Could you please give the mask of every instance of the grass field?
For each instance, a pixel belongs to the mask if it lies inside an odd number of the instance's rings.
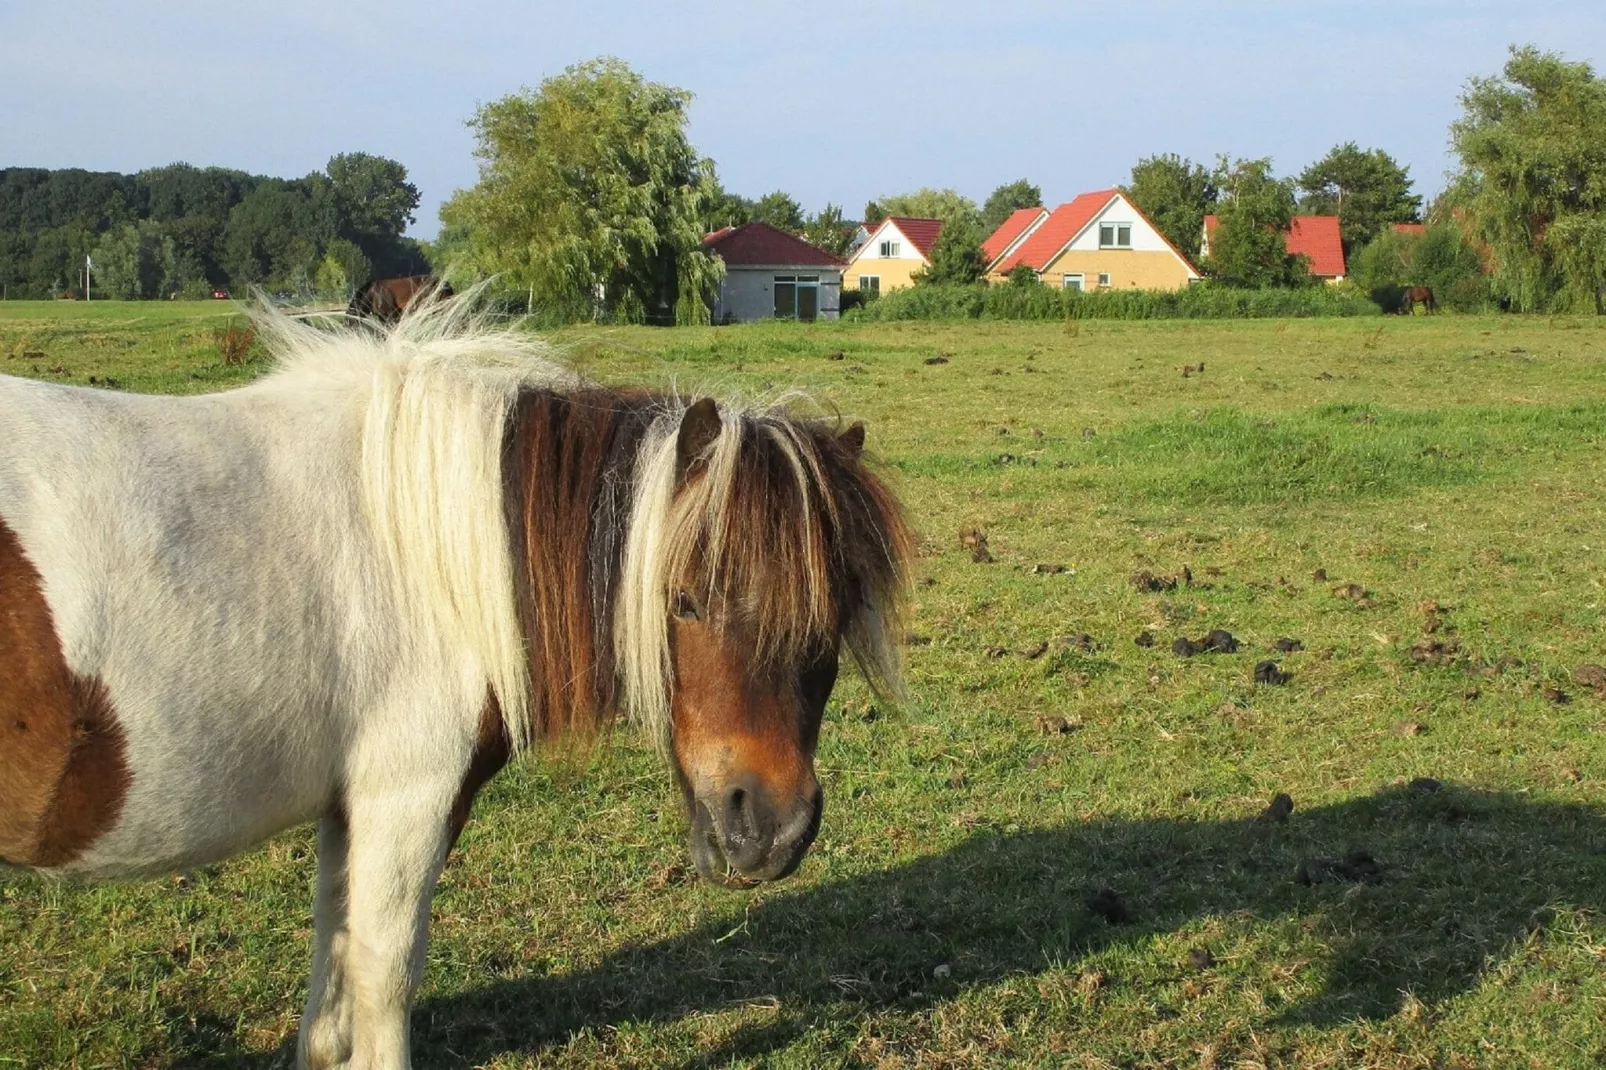
[[[907,705],[872,705],[850,677],[832,700],[819,758],[827,793],[825,828],[798,877],[751,894],[716,890],[691,880],[676,793],[652,750],[626,730],[584,764],[511,769],[489,787],[443,879],[413,1032],[420,1066],[1584,1067],[1606,1062],[1606,697],[1571,681],[1578,664],[1606,662],[1606,321],[1444,316],[1389,320],[744,327],[704,330],[572,330],[556,339],[592,376],[762,392],[798,387],[865,422],[923,533]],[[0,877],[0,1066],[286,1066],[309,963],[312,836],[300,829],[232,862],[168,881],[95,888]],[[208,390],[261,372],[221,363],[211,336],[227,309],[0,304],[0,371],[148,390]],[[1177,657],[1172,642],[1229,629],[1241,650]],[[959,533],[982,530],[994,562],[976,564]],[[1285,822],[1260,817],[1278,792],[1295,805]],[[1257,663],[1272,658],[1288,679],[1256,684]]]

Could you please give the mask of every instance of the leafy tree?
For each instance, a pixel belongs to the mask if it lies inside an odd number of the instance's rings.
[[[1566,61],[1559,56],[1530,46],[1512,49],[1501,78],[1473,78],[1460,99],[1464,115],[1451,126],[1451,139],[1462,164],[1453,189],[1476,238],[1489,246],[1495,284],[1520,311],[1551,307],[1585,307],[1600,311],[1606,302],[1606,104],[1606,84],[1587,63]]]
[[[1286,236],[1295,207],[1292,183],[1272,176],[1270,158],[1233,161],[1224,156],[1219,159],[1213,180],[1222,198],[1217,213],[1218,224],[1210,237],[1209,272],[1226,285],[1251,288],[1298,285],[1309,279],[1305,258],[1287,254]]]
[[[872,226],[882,221],[891,213],[878,201],[872,200],[866,202],[863,212],[863,223],[867,226]]]
[[[986,269],[986,261],[981,246],[984,236],[978,221],[961,219],[953,222],[946,222],[932,248],[929,266],[914,276],[916,284],[953,284],[968,285],[981,279]]]
[[[325,171],[331,183],[342,231],[353,235],[392,238],[399,237],[414,220],[414,215],[420,199],[419,190],[407,180],[408,173],[405,166],[388,158],[358,152],[334,155],[327,163]]]
[[[231,283],[237,288],[253,285],[294,288],[309,287],[312,273],[316,271],[320,250],[332,239],[333,222],[323,206],[313,200],[305,183],[270,180],[262,182],[230,212],[225,238],[224,265]]]
[[[114,300],[135,300],[165,296],[181,288],[183,280],[177,277],[174,244],[157,222],[147,220],[136,223],[126,223],[104,234],[96,245],[92,254],[96,287]]]
[[[395,160],[364,153],[337,154],[328,161],[324,175],[312,175],[305,180],[315,203],[327,199],[334,224],[334,232],[361,249],[382,276],[411,274],[416,258],[403,242],[403,233],[412,222],[420,197],[417,188],[407,180],[407,168]]]
[[[480,281],[484,277],[475,266],[473,256],[473,236],[467,226],[462,224],[442,225],[434,241],[424,243],[423,251],[431,263],[433,272],[449,282],[452,286],[460,291]]]
[[[990,235],[1017,209],[1036,207],[1042,205],[1042,196],[1040,188],[1023,178],[1014,182],[999,186],[988,197],[981,210],[981,227]]]
[[[1176,247],[1191,257],[1199,256],[1205,216],[1213,209],[1217,199],[1216,179],[1204,166],[1174,154],[1144,157],[1133,166],[1129,183],[1125,191],[1132,201]]]
[[[575,65],[541,85],[481,106],[469,123],[477,134],[480,171],[478,185],[456,194],[442,209],[442,222],[469,226],[476,266],[503,275],[561,316],[589,315],[600,290],[606,311],[658,321],[705,322],[722,266],[702,249],[703,221],[716,190],[712,164],[696,154],[685,133],[689,92],[645,80],[620,59],[602,58]]]
[[[85,257],[93,249],[95,234],[84,226],[70,225],[49,228],[39,232],[28,255],[25,276],[26,288],[34,297],[53,297],[65,290],[81,288]]]
[[[851,245],[855,228],[843,219],[841,206],[829,202],[820,212],[809,218],[803,229],[802,236],[813,245],[840,257],[846,256]]]
[[[1451,218],[1431,223],[1412,247],[1409,274],[1404,281],[1411,285],[1426,285],[1433,289],[1439,305],[1460,311],[1480,311],[1490,299],[1489,282],[1481,257],[1464,232],[1462,227]]]
[[[315,284],[319,291],[338,292],[348,296],[369,283],[375,277],[372,263],[360,247],[346,239],[336,238],[328,243],[318,268]]]
[[[1390,223],[1415,221],[1419,215],[1422,198],[1412,193],[1408,170],[1381,149],[1362,150],[1352,141],[1335,147],[1321,160],[1313,164],[1297,177],[1296,184],[1303,193],[1299,207],[1309,214],[1338,215],[1345,252],[1358,249],[1386,229]]]
[[[1356,286],[1369,293],[1380,306],[1387,308],[1397,305],[1404,287],[1414,283],[1412,267],[1416,248],[1421,239],[1420,235],[1399,233],[1390,228],[1384,230],[1348,258],[1349,276]]]
[[[713,182],[713,190],[706,199],[705,215],[706,219],[705,229],[710,232],[729,226],[733,226],[750,221],[756,217],[757,203],[748,198],[726,191],[715,178]]]
[[[759,198],[750,219],[760,221],[792,234],[802,234],[806,222],[802,208],[796,200],[783,191],[778,190]]]
[[[897,216],[939,219],[946,225],[953,224],[966,225],[979,229],[981,225],[981,213],[973,201],[951,189],[923,188],[910,193],[883,197],[875,204],[883,211],[883,216]]]

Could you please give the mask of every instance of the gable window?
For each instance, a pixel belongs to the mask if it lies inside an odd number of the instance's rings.
[[[1109,273],[1105,272],[1099,272],[1097,278],[1099,288],[1109,288],[1111,285],[1111,277]]]
[[[879,296],[880,288],[880,276],[864,275],[859,277],[859,288],[862,293]]]
[[[1085,288],[1085,279],[1084,275],[1080,273],[1064,275],[1062,279],[1062,287],[1067,290],[1083,291]]]
[[[1102,223],[1099,228],[1099,248],[1104,249],[1131,249],[1131,232],[1132,228],[1130,223]]]
[[[896,240],[889,240],[880,242],[879,249],[879,254],[880,258],[898,258],[901,253],[901,243]]]

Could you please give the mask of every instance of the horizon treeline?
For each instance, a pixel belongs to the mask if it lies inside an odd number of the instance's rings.
[[[133,173],[18,167],[0,169],[0,283],[7,297],[43,299],[82,293],[86,258],[93,260],[93,295],[124,299],[208,296],[213,290],[258,287],[271,291],[348,293],[375,277],[429,270],[428,257],[418,242],[404,236],[420,198],[401,163],[362,152],[336,155],[322,171],[291,179],[178,163]]]

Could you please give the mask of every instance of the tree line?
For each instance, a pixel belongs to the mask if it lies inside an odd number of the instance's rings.
[[[479,108],[468,122],[476,136],[478,181],[442,206],[439,238],[425,247],[402,236],[419,201],[401,163],[359,153],[334,157],[325,170],[296,180],[179,164],[131,175],[23,169],[0,170],[0,279],[15,296],[45,297],[73,287],[85,255],[95,259],[98,285],[116,296],[192,295],[220,285],[332,291],[436,264],[457,283],[485,277],[547,318],[706,324],[724,266],[704,249],[703,235],[722,226],[760,219],[843,255],[859,225],[891,215],[934,217],[946,222],[922,281],[933,284],[973,283],[985,272],[980,243],[1013,209],[1041,204],[1041,189],[1023,178],[1000,186],[980,205],[949,188],[877,197],[853,221],[834,203],[811,215],[781,189],[753,199],[728,191],[686,134],[689,92],[645,79],[619,59],[599,57]],[[1529,47],[1512,49],[1501,75],[1469,80],[1450,136],[1460,164],[1447,189],[1429,205],[1413,191],[1409,171],[1382,150],[1345,142],[1296,175],[1278,176],[1270,159],[1219,158],[1210,166],[1165,153],[1138,160],[1124,189],[1181,251],[1198,258],[1205,215],[1219,220],[1201,266],[1215,285],[1245,289],[1308,286],[1307,267],[1287,252],[1283,236],[1296,212],[1337,215],[1354,283],[1381,301],[1404,285],[1430,285],[1451,306],[1474,308],[1493,302],[1518,310],[1602,309],[1606,301],[1606,83],[1587,65]]]
[[[92,296],[125,299],[207,296],[216,289],[261,287],[274,292],[344,294],[378,276],[429,270],[425,250],[402,234],[413,219],[420,197],[401,163],[361,152],[331,157],[325,169],[294,180],[180,163],[129,174],[68,169],[0,168],[0,281],[9,297],[50,298],[83,291],[86,258],[93,262]]]

